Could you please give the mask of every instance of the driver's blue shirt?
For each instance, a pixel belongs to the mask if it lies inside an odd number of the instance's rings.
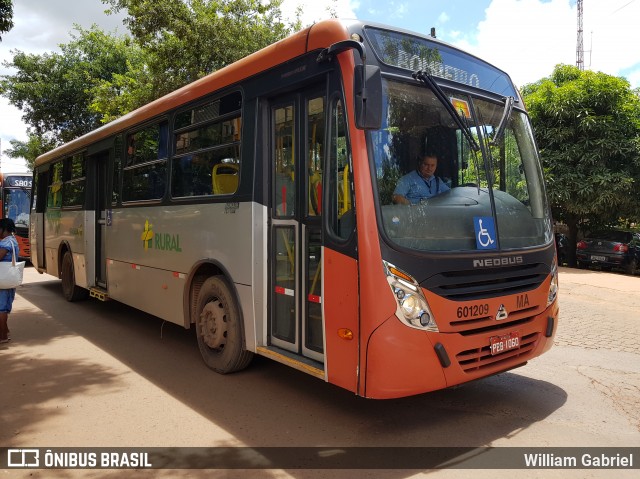
[[[411,204],[415,204],[419,203],[421,199],[432,197],[450,190],[449,186],[441,179],[434,175],[427,179],[421,176],[416,169],[401,177],[397,184],[393,194],[403,196],[409,200]]]

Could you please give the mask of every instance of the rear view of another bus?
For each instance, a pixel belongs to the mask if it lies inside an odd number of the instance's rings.
[[[2,217],[9,218],[14,221],[16,228],[16,236],[19,246],[19,259],[29,259],[30,255],[29,230],[29,217],[32,183],[32,178],[30,174],[26,173],[0,173],[2,206]]]

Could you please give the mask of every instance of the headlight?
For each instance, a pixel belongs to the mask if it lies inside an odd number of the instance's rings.
[[[557,296],[559,287],[557,262],[554,260],[551,272],[551,282],[549,291],[548,296],[547,307],[553,303]]]
[[[383,265],[390,286],[398,307],[396,313],[397,317],[408,326],[418,329],[432,331],[439,331],[425,297],[422,293],[417,281],[412,277],[384,260]]]
[[[419,317],[424,309],[424,305],[420,299],[413,295],[405,295],[403,300],[399,301],[400,306],[403,313],[405,317],[414,318]]]

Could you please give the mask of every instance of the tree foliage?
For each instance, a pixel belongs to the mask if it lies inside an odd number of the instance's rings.
[[[0,33],[5,33],[11,30],[14,26],[13,19],[13,9],[12,0],[0,0]],[[2,40],[2,36],[0,34],[0,41]]]
[[[18,50],[13,51],[13,60],[3,64],[18,71],[15,75],[3,75],[0,80],[0,93],[8,98],[11,104],[23,111],[23,121],[28,124],[30,133],[43,137],[42,144],[67,142],[100,126],[102,122],[100,113],[92,110],[93,92],[103,81],[111,81],[114,75],[126,73],[129,67],[129,59],[134,55],[136,50],[128,38],[121,38],[105,33],[95,26],[87,30],[76,25],[77,34],[73,34],[70,43],[60,45],[61,53],[28,54]]]
[[[146,70],[134,72],[129,78],[141,81],[143,94],[134,90],[130,93],[147,101],[150,97],[156,98],[215,71],[283,38],[299,27],[299,23],[288,24],[283,20],[280,8],[281,0],[262,1],[258,0],[164,0],[160,2],[153,0],[102,0],[111,6],[110,12],[125,10],[129,13],[124,21],[136,42],[145,52]]]
[[[575,245],[578,229],[591,229],[604,225],[617,224],[622,217],[628,221],[640,219],[639,201],[640,197],[640,100],[626,80],[599,72],[583,71],[574,66],[557,65],[550,77],[523,87],[522,92],[533,123],[547,178],[548,192],[555,219],[563,221],[569,226],[571,243]]]

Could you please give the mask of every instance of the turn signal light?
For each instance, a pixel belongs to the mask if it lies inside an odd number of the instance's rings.
[[[339,329],[338,330],[338,336],[343,339],[348,340],[352,340],[354,335],[353,334],[353,333],[350,329],[346,328],[341,328]]]
[[[411,283],[415,283],[415,281],[412,277],[400,270],[392,266],[389,266],[389,271],[396,276],[405,280]]]

